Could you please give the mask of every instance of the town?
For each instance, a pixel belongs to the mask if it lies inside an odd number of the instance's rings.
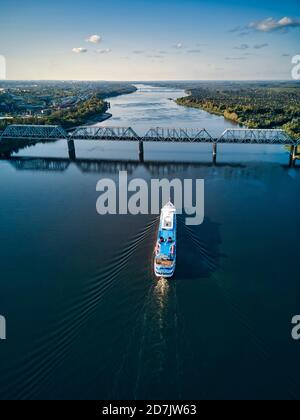
[[[4,81],[0,83],[0,129],[4,129],[9,124],[57,124],[61,125],[65,128],[71,128],[79,125],[83,125],[97,119],[97,123],[112,116],[107,112],[110,106],[105,99],[123,94],[135,92],[136,88],[132,85],[125,83],[101,82],[24,82]]]

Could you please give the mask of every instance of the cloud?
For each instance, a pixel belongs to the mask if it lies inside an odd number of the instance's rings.
[[[164,56],[162,55],[147,55],[148,58],[157,59],[164,59]]]
[[[84,48],[80,48],[82,47],[78,48],[74,48],[73,47],[72,52],[78,54],[87,53],[88,50]]]
[[[192,54],[197,54],[201,53],[201,50],[199,49],[191,49],[193,50],[188,50],[187,53]]]
[[[244,57],[225,57],[225,60],[228,61],[240,61],[245,60],[248,58]]]
[[[101,36],[97,35],[91,35],[86,41],[90,43],[97,44],[99,44],[102,40]]]
[[[232,48],[236,50],[245,51],[251,48],[251,46],[247,44],[242,44],[239,46]],[[265,48],[269,46],[269,44],[265,43],[261,44],[256,44],[252,47],[257,50]],[[246,56],[246,53],[245,54]]]
[[[181,43],[177,43],[174,47],[177,49],[182,49],[183,48],[183,44]]]
[[[265,43],[261,44],[256,44],[252,47],[257,50],[265,48],[269,46],[269,45],[268,43]]]
[[[288,17],[283,17],[282,19],[278,20],[275,19],[271,17],[264,20],[254,22],[250,23],[249,28],[262,32],[271,32],[281,30],[286,30],[290,28],[300,27],[300,19],[296,19]]]
[[[236,33],[240,36],[242,37],[245,36],[249,35],[250,31],[249,32],[249,27],[237,26],[236,27],[230,30],[229,29],[229,33]]]
[[[237,26],[229,30],[230,33],[236,33],[242,31],[243,28],[241,26]]]
[[[234,47],[234,49],[239,50],[246,50],[250,48],[248,44],[241,44],[240,46]]]
[[[99,54],[108,54],[112,52],[113,51],[109,48],[105,49],[95,51]]]
[[[250,33],[249,29],[248,31],[241,31],[239,34],[240,37],[244,37],[249,35]]]
[[[138,55],[144,54],[146,52],[143,50],[136,50],[132,52],[135,54]]]

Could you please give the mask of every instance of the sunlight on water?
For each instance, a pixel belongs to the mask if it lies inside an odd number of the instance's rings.
[[[159,325],[161,329],[162,326],[164,313],[164,311],[168,303],[168,299],[169,293],[170,288],[169,281],[163,278],[162,278],[158,280],[156,285],[154,289],[154,298],[157,305],[157,317],[159,321]]]

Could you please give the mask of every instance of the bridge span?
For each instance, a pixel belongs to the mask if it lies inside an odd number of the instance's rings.
[[[9,125],[0,135],[0,154],[2,147],[2,152],[9,153],[19,146],[43,142],[48,142],[62,139],[67,140],[68,144],[70,157],[75,156],[75,145],[74,141],[126,141],[139,143],[139,148],[140,160],[143,160],[144,152],[144,143],[149,142],[192,143],[207,143],[212,144],[213,150],[213,156],[216,160],[218,144],[255,144],[291,146],[291,159],[294,163],[299,156],[297,152],[300,144],[300,139],[296,140],[290,137],[284,130],[276,129],[227,129],[218,137],[212,135],[205,129],[162,128],[152,128],[143,134],[139,134],[131,127],[119,127],[87,126],[79,127],[70,132],[68,132],[60,126],[38,125]]]

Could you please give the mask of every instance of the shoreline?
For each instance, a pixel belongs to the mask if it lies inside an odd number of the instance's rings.
[[[85,123],[86,124],[76,126],[65,130],[69,133],[74,131],[80,127],[86,127],[93,126],[99,123],[101,123],[108,120],[108,119],[112,118],[113,115],[110,113],[105,112],[104,114],[98,114],[94,116],[89,118]]]
[[[105,121],[111,118],[112,118],[113,115],[110,113],[106,112],[102,114],[98,114],[92,117],[90,117],[84,125],[85,126],[91,125],[104,122]]]
[[[208,113],[209,114],[221,117],[223,117],[225,121],[226,120],[240,127],[250,128],[245,124],[240,122],[233,118],[231,118],[228,116],[226,117],[224,113],[204,108],[206,107],[201,107],[201,106],[197,104],[185,103],[180,100],[185,99],[183,98],[179,98],[174,101],[178,104],[176,105],[182,106],[188,108],[197,109]],[[185,97],[186,98],[189,96]]]
[[[102,114],[98,114],[87,119],[86,123],[69,129],[65,131],[69,132],[73,131],[79,127],[82,127],[93,126],[97,124],[101,124],[101,123],[110,119],[113,117],[113,114],[106,111]],[[138,90],[134,85],[135,89],[135,90],[130,91],[132,92],[120,93],[108,96],[103,99],[106,103],[109,99],[113,98],[120,97],[118,96],[130,95],[136,92]]]

